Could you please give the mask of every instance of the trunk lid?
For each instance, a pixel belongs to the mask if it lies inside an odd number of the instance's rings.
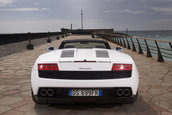
[[[110,71],[112,66],[111,61],[109,57],[108,51],[105,49],[65,49],[64,51],[63,49],[59,62],[59,69],[62,71]]]

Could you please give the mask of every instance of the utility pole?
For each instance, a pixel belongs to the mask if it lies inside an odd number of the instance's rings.
[[[81,28],[83,31],[83,11],[81,9]]]

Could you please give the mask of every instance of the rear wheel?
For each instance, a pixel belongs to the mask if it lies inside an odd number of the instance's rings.
[[[130,104],[135,103],[137,99],[138,95],[138,91],[135,96],[131,101],[131,102],[128,103]]]
[[[32,100],[33,100],[35,104],[42,104],[42,102],[37,99],[36,98],[34,94],[33,93],[32,88],[31,90],[32,96]]]

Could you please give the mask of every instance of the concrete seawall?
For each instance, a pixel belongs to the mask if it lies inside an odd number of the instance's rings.
[[[5,115],[28,115],[32,114],[33,115],[42,114],[46,115],[53,114],[61,114],[66,115],[71,114],[78,115],[82,114],[83,115],[87,114],[94,115],[154,115],[171,115],[172,113],[172,63],[159,63],[153,58],[148,58],[144,55],[139,55],[135,52],[130,51],[132,50],[123,49],[122,52],[126,53],[132,56],[138,68],[140,76],[139,95],[137,101],[133,104],[113,105],[115,104],[92,105],[94,104],[78,105],[35,105],[31,98],[30,73],[33,65],[38,56],[43,53],[47,52],[47,48],[50,46],[55,46],[57,49],[62,40],[69,39],[92,39],[91,36],[71,36],[66,38],[52,41],[52,43],[46,43],[41,45],[37,45],[33,51],[23,50],[22,52],[14,53],[10,55],[0,58],[0,101],[0,114]],[[117,45],[109,42],[112,49],[114,49]],[[99,37],[94,39],[100,39]]]
[[[29,33],[12,33],[10,34],[0,34],[0,45],[6,44],[19,42],[23,41],[27,41],[28,39]],[[32,39],[37,39],[44,38],[48,36],[56,36],[57,34],[60,35],[63,33],[59,32],[42,32],[40,33],[30,33]]]
[[[13,43],[8,44],[0,45],[0,58],[17,52],[22,52],[27,51],[26,47],[29,42],[27,41],[29,40],[25,41],[24,41]],[[47,37],[43,38],[37,39],[35,39],[30,42],[35,46],[39,46],[39,45],[47,43]],[[58,36],[53,36],[49,38],[52,40],[56,40],[56,37]]]

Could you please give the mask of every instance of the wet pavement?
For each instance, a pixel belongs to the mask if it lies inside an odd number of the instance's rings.
[[[137,101],[133,104],[125,104],[121,105],[111,104],[106,104],[98,105],[90,104],[60,105],[62,104],[54,105],[37,105],[32,101],[31,94],[30,75],[32,67],[35,61],[40,54],[47,52],[47,48],[50,46],[54,46],[57,48],[62,40],[69,39],[78,39],[82,38],[90,39],[92,36],[71,36],[66,38],[52,41],[52,43],[48,43],[44,44],[34,47],[33,51],[26,51],[15,53],[11,55],[0,58],[0,114],[5,115],[49,115],[53,114],[62,115],[89,115],[145,115],[172,115],[172,63],[161,63],[157,62],[155,58],[148,58],[144,55],[139,54],[130,50],[124,49],[122,51],[132,56],[138,68],[140,77],[139,91],[139,95]],[[113,50],[116,45],[110,43]]]

